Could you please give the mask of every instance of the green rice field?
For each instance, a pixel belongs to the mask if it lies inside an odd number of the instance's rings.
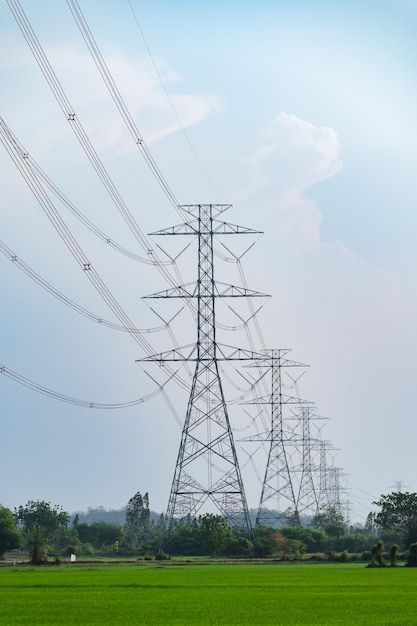
[[[417,570],[404,568],[368,569],[362,564],[267,564],[187,565],[154,563],[133,565],[66,565],[36,568],[25,566],[0,568],[0,624],[114,624],[214,624],[417,624]]]

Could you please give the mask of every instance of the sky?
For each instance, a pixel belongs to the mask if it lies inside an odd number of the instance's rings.
[[[324,433],[339,451],[336,462],[346,471],[352,520],[363,522],[373,500],[400,479],[416,491],[415,444],[417,434],[414,357],[417,343],[416,229],[417,61],[417,1],[403,0],[246,2],[132,1],[168,95],[167,99],[127,2],[79,0],[91,28],[137,124],[167,180],[181,202],[232,202],[228,220],[265,231],[243,263],[249,287],[272,295],[258,319],[268,346],[291,348],[293,358],[311,365],[299,389],[329,420]],[[11,508],[34,498],[51,500],[72,511],[101,505],[107,508],[123,506],[136,491],[149,491],[153,510],[166,508],[181,430],[160,395],[140,406],[112,412],[84,409],[39,396],[5,378],[0,378],[2,449],[0,457],[0,501]],[[140,397],[156,388],[134,360],[144,355],[130,337],[81,317],[41,290],[5,258],[0,257],[0,278],[2,287],[0,363],[46,386],[72,396],[100,402],[118,402]],[[1,115],[42,168],[95,223],[126,247],[137,250],[137,244],[106,195],[51,94],[5,2],[0,9]],[[179,222],[129,137],[85,47],[65,2],[26,1],[22,4],[84,126],[144,232],[151,232]],[[40,274],[67,295],[105,318],[112,316],[80,272],[3,149],[0,153],[0,239]],[[160,324],[141,297],[167,286],[156,270],[111,251],[60,206],[62,216],[111,289],[140,328]],[[259,485],[244,444],[237,443],[250,506],[257,506]],[[182,344],[195,340],[188,312],[182,310],[173,327]],[[185,279],[192,280],[196,254],[190,248],[178,261]],[[182,421],[188,396],[171,385],[168,390]],[[219,260],[216,270],[222,280],[240,281],[235,267]],[[156,351],[171,348],[167,331],[148,336]],[[246,422],[239,405],[230,409],[236,433],[243,432]],[[166,318],[178,311],[178,302],[157,302],[157,312]],[[224,333],[226,343],[248,346],[244,332]],[[262,449],[254,458],[258,473],[264,472],[265,456]],[[234,315],[224,307],[220,312],[227,324],[237,323]],[[165,244],[170,255],[179,252],[182,241]],[[148,371],[160,382],[166,376],[156,366]],[[232,241],[233,251],[243,252],[244,242]],[[247,305],[241,303],[239,314],[249,317]],[[229,399],[240,393],[230,385]],[[182,123],[173,115],[170,100]]]

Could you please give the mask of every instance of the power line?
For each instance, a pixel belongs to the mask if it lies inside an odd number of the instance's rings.
[[[170,320],[158,326],[149,328],[128,328],[122,325],[110,321],[90,311],[65,295],[42,277],[26,263],[13,252],[4,242],[0,240],[0,252],[18,268],[22,271],[37,284],[57,299],[69,307],[85,317],[92,320],[105,327],[120,331],[141,334],[149,334],[161,331],[167,328],[180,311]]]
[[[143,29],[137,15],[132,2],[128,0],[129,5],[135,22],[145,47],[154,69],[174,116],[183,135],[195,159],[209,184],[221,200],[222,198],[222,194],[214,183],[202,161],[199,156],[197,151],[190,138],[188,133],[181,120],[177,110],[163,79],[144,33]]]
[[[73,106],[64,90],[23,9],[19,0],[6,0],[9,7],[32,53],[54,96],[65,118],[69,122],[70,126],[82,148],[114,204],[142,248],[149,257],[156,261],[156,266],[170,284],[174,284],[172,277],[160,260],[136,221],[115,185],[76,114]]]
[[[20,173],[63,242],[84,274],[122,325],[138,345],[148,354],[152,354],[154,351],[150,343],[140,334],[133,332],[135,325],[108,288],[78,243],[70,230],[62,218],[42,185],[26,162],[25,154],[12,132],[2,118],[0,118],[0,139]],[[176,380],[183,388],[188,389],[188,383],[176,375]]]
[[[142,153],[146,163],[172,206],[177,210],[179,203],[174,193],[168,184],[164,176],[159,168],[143,138],[111,74],[91,31],[77,0],[67,0],[67,3],[77,25],[98,70],[126,126],[136,145]]]
[[[105,233],[91,220],[81,211],[75,205],[53,181],[33,158],[28,152],[27,154],[27,162],[33,169],[39,178],[45,185],[77,219],[102,241],[120,253],[136,261],[147,264],[156,265],[171,265],[172,261],[157,261],[152,257],[150,249],[148,257],[143,257],[113,240],[110,236]]]
[[[85,408],[94,409],[113,410],[126,408],[139,405],[154,397],[161,392],[173,376],[170,376],[164,384],[157,389],[139,398],[127,402],[111,403],[104,403],[79,399],[53,390],[22,375],[4,365],[0,365],[0,374],[12,380],[17,383],[41,394],[62,402],[78,406]]]

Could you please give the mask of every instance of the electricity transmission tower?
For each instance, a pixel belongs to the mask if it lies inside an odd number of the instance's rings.
[[[284,357],[291,351],[287,349],[270,349],[262,351],[266,354],[262,362],[257,361],[256,368],[269,368],[271,379],[271,393],[244,404],[269,405],[271,412],[271,428],[269,432],[243,439],[243,441],[269,441],[269,449],[259,505],[256,520],[256,524],[275,526],[284,518],[291,517],[296,526],[300,523],[296,496],[287,448],[291,443],[291,434],[285,431],[283,410],[286,405],[299,405],[307,402],[297,397],[282,394],[282,368],[298,367],[298,368],[307,366]]]
[[[214,247],[214,238],[218,236],[244,234],[258,234],[258,231],[224,222],[217,218],[232,205],[203,204],[180,206],[191,218],[185,223],[155,232],[153,235],[189,235],[198,237],[198,273],[197,282],[178,286],[147,296],[149,298],[192,298],[197,301],[197,343],[154,355],[140,360],[159,362],[195,362],[195,368],[167,510],[166,529],[169,534],[176,519],[194,519],[206,502],[211,501],[232,526],[251,532],[250,518],[219,370],[219,361],[244,361],[263,358],[262,354],[221,344],[216,339],[216,299],[228,297],[265,297],[265,294],[215,280]]]
[[[297,499],[297,511],[299,515],[303,513],[309,513],[315,515],[318,510],[318,499],[313,477],[312,451],[314,443],[311,437],[311,430],[310,425],[312,417],[312,407],[302,407],[300,417],[302,455],[302,459],[300,469],[301,474]]]
[[[328,441],[324,440],[319,440],[319,465],[318,469],[319,475],[318,504],[319,510],[323,509],[330,504],[331,500],[330,493],[329,468],[328,463],[328,453],[330,449],[334,449]]]

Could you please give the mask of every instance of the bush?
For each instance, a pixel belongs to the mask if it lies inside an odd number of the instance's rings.
[[[155,559],[158,560],[168,560],[170,559],[170,555],[165,552],[160,548],[157,552],[155,556]]]
[[[225,547],[223,553],[228,556],[238,556],[247,557],[252,555],[253,548],[253,544],[245,537],[233,536],[228,542]]]
[[[408,567],[417,567],[417,542],[410,544],[406,565]]]
[[[341,552],[338,559],[340,562],[344,563],[348,562],[350,558],[347,550],[345,550]]]
[[[78,551],[80,555],[87,556],[94,556],[95,554],[95,550],[93,546],[89,543],[82,543],[79,548]]]

